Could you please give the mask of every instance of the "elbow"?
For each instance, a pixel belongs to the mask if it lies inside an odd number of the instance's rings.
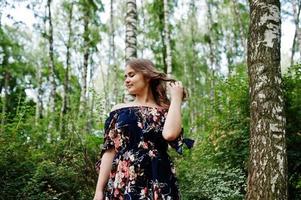
[[[178,135],[179,134],[173,133],[163,133],[163,138],[167,141],[173,141],[177,139]]]

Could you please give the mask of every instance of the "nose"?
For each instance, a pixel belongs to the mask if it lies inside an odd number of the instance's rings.
[[[127,85],[130,81],[128,76],[125,80],[125,82]]]

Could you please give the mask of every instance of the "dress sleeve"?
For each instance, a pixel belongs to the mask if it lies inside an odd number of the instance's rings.
[[[118,145],[121,138],[119,131],[116,128],[117,115],[115,112],[114,116],[112,112],[109,117],[106,119],[104,129],[104,137],[103,144],[101,148],[100,159],[97,161],[95,166],[97,171],[99,171],[100,168],[102,155],[104,154],[106,150],[113,148],[115,148],[115,151],[117,151],[119,147],[119,145]]]
[[[188,138],[184,138],[183,133],[184,133],[184,129],[182,127],[179,137],[172,141],[170,141],[168,142],[170,146],[176,150],[177,152],[178,153],[182,155],[183,153],[183,145],[185,144],[189,149],[193,147],[194,143],[194,140]]]

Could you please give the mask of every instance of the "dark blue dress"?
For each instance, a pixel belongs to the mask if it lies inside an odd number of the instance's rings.
[[[163,139],[162,132],[167,113],[167,109],[149,107],[145,106],[133,106],[118,109],[111,112],[105,123],[104,143],[102,147],[101,155],[108,149],[114,148],[116,152],[112,165],[112,168],[105,192],[105,200],[122,199],[134,200],[138,199],[157,200],[176,200],[180,199],[178,184],[176,179],[174,166],[167,152],[168,144],[177,150],[178,153],[181,153],[184,142],[189,148],[193,145],[193,141],[186,139],[183,140],[183,133],[175,141],[169,142]],[[101,160],[96,165],[99,170]]]

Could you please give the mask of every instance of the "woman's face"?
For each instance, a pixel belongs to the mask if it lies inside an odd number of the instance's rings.
[[[149,86],[147,81],[142,73],[134,70],[134,69],[129,66],[126,66],[125,73],[125,80],[124,82],[129,94],[134,95],[141,93]]]

